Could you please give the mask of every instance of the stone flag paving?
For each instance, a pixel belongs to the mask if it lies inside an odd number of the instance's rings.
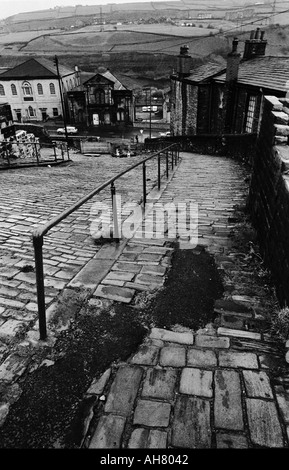
[[[239,229],[235,217],[236,206],[242,206],[246,201],[245,172],[238,163],[225,158],[182,154],[182,162],[159,200],[160,203],[198,202],[198,246],[193,248],[197,254],[201,247],[213,255],[224,280],[225,294],[215,304],[216,321],[196,331],[183,327],[180,323],[170,330],[153,327],[136,352],[125,362],[114,364],[92,382],[83,399],[90,399],[91,407],[87,418],[81,447],[91,449],[137,449],[280,448],[288,448],[289,426],[289,379],[282,347],[272,339],[266,329],[266,303],[270,301],[268,292],[252,283],[251,273],[247,272],[238,248],[233,246],[231,233]],[[140,288],[143,280],[149,276],[153,289],[163,284],[165,267],[169,265],[168,241],[164,239],[139,239],[139,230],[128,244],[116,263],[94,291],[92,296],[130,302],[133,298],[133,290]],[[282,365],[286,368],[282,378],[276,374],[276,366]],[[187,243],[189,238],[182,233],[177,237],[180,242]]]
[[[84,288],[89,294],[89,304],[97,306],[102,299],[135,305],[139,293],[156,292],[164,283],[171,261],[172,241],[178,240],[184,249],[194,249],[196,256],[203,248],[213,256],[222,277],[225,291],[224,296],[215,303],[216,321],[196,331],[185,328],[180,322],[172,330],[152,328],[136,352],[125,362],[113,364],[99,377],[95,377],[83,399],[89,399],[90,407],[86,418],[81,448],[103,448],[148,448],[273,448],[288,447],[289,429],[289,375],[286,369],[284,350],[266,331],[266,309],[272,300],[266,288],[254,283],[239,248],[233,245],[232,232],[239,233],[235,207],[245,205],[247,193],[246,172],[239,163],[226,158],[181,153],[181,162],[164,191],[160,193],[152,190],[148,196],[146,217],[129,240],[96,247],[88,230],[92,207],[84,208],[52,232],[47,240],[45,250],[45,263],[48,315],[57,307],[57,295],[61,292],[70,292],[74,289]],[[27,366],[24,350],[25,341],[20,344],[22,354],[8,353],[11,338],[15,342],[19,331],[35,322],[35,273],[20,270],[33,260],[28,226],[42,222],[64,209],[71,201],[71,188],[66,187],[65,170],[52,170],[51,174],[56,179],[53,190],[39,194],[39,186],[48,175],[35,171],[31,176],[37,186],[29,185],[32,196],[16,194],[13,204],[13,210],[9,216],[9,195],[1,202],[5,213],[1,225],[0,236],[4,249],[1,274],[0,311],[1,340],[0,345],[0,380],[10,384],[23,374]],[[199,210],[190,213],[191,234],[185,233],[186,220],[176,225],[173,217],[168,219],[168,231],[160,234],[150,202],[178,207],[178,212],[182,213],[184,203]],[[75,173],[75,200],[97,185],[88,177],[94,167],[79,157],[81,165],[73,169]],[[134,200],[140,193],[135,181],[127,178],[124,185],[126,201]],[[0,406],[0,423],[4,423],[10,405],[3,402]],[[280,365],[285,366],[282,377],[276,371]],[[27,335],[28,342],[30,332],[37,334],[37,324]],[[7,175],[7,190],[11,184],[11,175]],[[111,196],[105,194],[102,201],[107,201]],[[190,235],[198,245],[190,244]],[[87,180],[90,187],[81,187]],[[55,202],[48,208],[47,200]]]

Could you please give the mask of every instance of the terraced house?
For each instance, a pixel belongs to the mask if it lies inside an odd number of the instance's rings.
[[[5,103],[9,103],[12,111],[13,120],[18,122],[37,121],[44,121],[49,117],[56,117],[63,114],[61,99],[61,93],[63,97],[64,107],[66,103],[66,93],[79,85],[79,76],[77,67],[73,70],[59,64],[59,81],[57,71],[55,64],[51,61],[41,58],[32,58],[0,74],[0,104]]]
[[[263,109],[264,95],[272,95],[279,98],[285,98],[289,85],[289,57],[275,56],[265,56],[267,42],[264,38],[264,32],[257,28],[244,43],[243,55],[238,51],[239,43],[238,39],[234,38],[231,51],[227,56],[227,62],[223,65],[211,61],[191,69],[191,59],[187,45],[181,48],[176,73],[171,76],[171,131],[173,135],[228,134],[247,134],[258,133]]]

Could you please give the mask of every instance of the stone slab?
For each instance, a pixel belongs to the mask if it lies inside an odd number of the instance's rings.
[[[91,384],[89,388],[86,393],[89,394],[94,394],[99,395],[97,394],[102,394],[103,391],[107,382],[108,381],[111,374],[111,369],[109,368],[103,373],[99,379],[94,379]]]
[[[122,287],[109,285],[102,285],[102,284],[97,287],[98,288],[94,291],[93,296],[98,297],[102,297],[111,300],[127,303],[131,302],[135,292],[135,290],[126,287]]]
[[[257,355],[253,353],[228,351],[220,351],[219,356],[219,366],[224,367],[228,367],[254,369],[258,369],[258,364]]]
[[[230,344],[230,342],[229,338],[220,337],[207,335],[199,334],[197,335],[196,336],[196,346],[201,347],[212,348],[216,348],[220,349],[225,348],[229,348]]]
[[[3,306],[14,308],[23,308],[25,304],[25,303],[15,300],[9,299],[5,297],[0,297],[0,304]]]
[[[276,394],[277,396],[277,400],[279,408],[281,412],[283,418],[286,424],[289,424],[289,395],[285,393],[280,394],[280,393],[277,392]]]
[[[158,346],[148,343],[146,344],[142,344],[139,348],[137,352],[132,358],[130,361],[132,364],[147,365],[153,365],[157,364],[159,351],[160,348]]]
[[[142,393],[142,397],[158,398],[165,400],[171,400],[174,398],[176,379],[177,381],[177,371],[174,369],[163,369],[151,368],[147,370],[145,379],[143,385]]]
[[[166,270],[167,269],[163,266],[158,265],[154,265],[152,266],[143,266],[143,268],[141,270],[141,274],[150,274],[156,276],[162,276],[165,274]]]
[[[9,382],[11,382],[22,375],[26,369],[29,359],[27,358],[21,357],[16,354],[10,354],[0,366],[0,381]]]
[[[194,449],[211,448],[210,409],[210,405],[209,401],[197,397],[179,396],[176,403],[172,427],[172,446],[179,448],[189,448]]]
[[[106,277],[105,279],[107,280],[111,280],[128,281],[132,281],[135,275],[135,273],[133,273],[122,271],[110,271]]]
[[[93,259],[88,262],[70,282],[67,286],[76,287],[84,287],[90,289],[96,288],[101,281],[108,273],[112,265],[112,261],[108,260],[100,259]]]
[[[220,433],[219,432],[216,436],[216,440],[217,448],[220,449],[244,449],[248,448],[248,445],[247,440],[245,436],[240,434]]]
[[[127,242],[122,242],[118,243],[114,242],[102,246],[99,251],[98,251],[94,257],[94,259],[98,259],[114,260],[121,254],[126,243]]]
[[[135,410],[133,424],[138,424],[151,427],[168,427],[169,423],[171,408],[171,404],[157,401],[145,400],[138,400],[137,406]]]
[[[223,327],[219,327],[217,331],[218,334],[227,336],[231,336],[249,339],[260,340],[261,338],[261,334],[259,333],[251,332],[243,330],[232,329]]]
[[[120,416],[108,415],[100,418],[98,425],[94,434],[91,439],[89,445],[89,449],[112,449],[121,447],[121,440],[125,425],[125,418]]]
[[[113,271],[127,271],[133,273],[139,273],[142,267],[141,265],[138,265],[134,263],[128,262],[118,262],[114,264],[112,268]]]
[[[156,328],[152,328],[152,330],[150,334],[150,338],[153,339],[160,339],[164,341],[173,342],[183,344],[190,344],[190,345],[194,344],[194,335],[190,332],[188,332],[180,333],[168,330]]]
[[[215,425],[217,428],[221,428],[233,430],[243,430],[244,427],[243,420],[241,398],[241,388],[239,375],[237,371],[220,370],[215,371],[215,400],[214,405]]]
[[[110,412],[115,413],[122,416],[127,416],[131,413],[133,406],[138,390],[140,382],[142,375],[142,369],[138,367],[122,366],[124,367],[120,367],[112,384],[105,406],[105,412],[109,413]]]
[[[209,398],[213,396],[213,392],[212,385],[213,376],[212,371],[207,371],[202,369],[192,368],[183,368],[180,381],[180,393],[205,397]]]
[[[255,371],[251,371],[243,371],[244,378],[246,391],[248,397],[261,397],[269,399],[273,399],[273,393],[270,384],[269,378],[265,371],[261,371],[259,372]]]
[[[167,446],[167,432],[155,429],[151,429],[151,430],[143,428],[136,428],[132,433],[130,439],[128,443],[128,448],[134,448],[153,449],[151,448],[165,449]]]
[[[22,331],[25,325],[24,321],[20,321],[12,319],[8,319],[5,323],[1,325],[0,334],[0,339],[5,342],[9,342],[15,339],[16,334]]]
[[[201,350],[192,348],[188,350],[187,355],[187,364],[188,366],[199,367],[212,367],[217,366],[217,358],[215,352],[211,350]]]
[[[169,345],[162,348],[160,354],[160,365],[164,366],[165,367],[184,367],[186,364],[186,350],[184,347],[178,346]]]
[[[257,399],[246,399],[247,412],[250,432],[251,439],[253,443],[261,446],[277,448],[283,447],[283,441],[282,432],[278,416],[276,407],[274,402]]]

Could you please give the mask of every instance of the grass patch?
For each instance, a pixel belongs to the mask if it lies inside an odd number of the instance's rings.
[[[289,331],[289,308],[285,307],[280,310],[273,315],[272,319],[271,330],[272,334],[280,339],[280,340],[285,341],[288,339]]]

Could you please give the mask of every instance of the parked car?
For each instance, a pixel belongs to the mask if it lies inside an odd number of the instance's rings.
[[[165,132],[161,132],[159,133],[160,137],[170,137],[171,136],[171,132],[169,131]]]
[[[67,126],[67,133],[70,134],[76,134],[78,131],[76,127],[72,126]],[[65,129],[64,127],[62,128],[58,128],[56,132],[58,133],[56,134],[65,134]]]

